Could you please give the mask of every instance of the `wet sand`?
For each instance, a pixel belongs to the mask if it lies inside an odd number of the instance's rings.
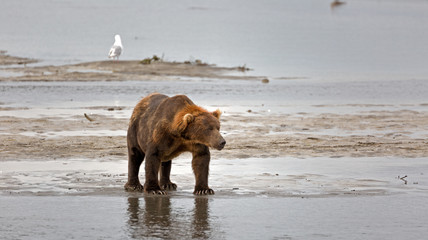
[[[308,113],[292,115],[282,115],[251,113],[253,114],[224,114],[221,122],[223,134],[227,140],[228,146],[222,152],[213,151],[213,158],[221,158],[234,159],[238,158],[313,157],[421,157],[428,156],[428,112],[421,112],[402,110],[398,111],[370,111],[366,113],[352,114],[312,114]],[[47,155],[56,158],[104,158],[120,156],[126,159],[127,155],[126,142],[126,132],[129,118],[118,118],[111,114],[115,107],[111,106],[104,109],[105,114],[94,114],[90,115],[92,122],[86,119],[83,114],[69,117],[49,116],[38,118],[21,118],[17,116],[0,116],[1,126],[7,126],[0,136],[2,144],[0,149],[3,160],[24,160],[45,159]],[[9,108],[2,111],[13,110]]]
[[[428,164],[428,104],[423,101],[385,104],[347,101],[333,104],[328,101],[310,101],[309,105],[290,106],[283,102],[281,88],[295,83],[286,78],[263,83],[260,76],[249,76],[251,72],[242,73],[239,68],[224,68],[211,65],[161,62],[145,66],[136,61],[102,61],[61,66],[9,67],[2,68],[7,74],[0,74],[2,94],[7,97],[0,100],[0,177],[1,235],[8,239],[42,238],[46,239],[69,238],[91,239],[95,236],[106,238],[178,238],[224,239],[237,238],[302,239],[337,238],[356,239],[362,236],[370,238],[424,238],[427,219],[426,212]],[[210,184],[217,194],[209,197],[193,197],[192,192],[194,180],[190,165],[190,155],[185,154],[173,161],[172,180],[178,184],[178,190],[165,197],[153,197],[138,193],[127,193],[122,189],[127,177],[126,131],[130,114],[138,99],[133,88],[144,90],[139,97],[153,90],[178,94],[181,88],[186,89],[207,108],[223,110],[221,131],[228,143],[223,151],[212,151]],[[112,105],[112,95],[122,101]],[[121,96],[117,90],[129,85]],[[389,89],[378,88],[380,96]]]
[[[7,54],[7,51],[3,50],[0,50],[0,66],[9,65],[24,65],[38,62],[38,60],[34,59],[26,58],[22,57],[12,56]]]

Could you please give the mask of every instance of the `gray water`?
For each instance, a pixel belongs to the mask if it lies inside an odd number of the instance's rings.
[[[254,74],[281,77],[308,77],[318,79],[358,80],[363,79],[404,80],[415,79],[425,79],[428,73],[428,13],[428,2],[423,0],[369,0],[349,1],[344,5],[335,9],[330,8],[331,0],[278,0],[260,1],[256,0],[214,1],[137,1],[133,0],[119,1],[96,0],[92,1],[42,0],[38,1],[24,0],[3,0],[0,10],[0,49],[8,50],[10,54],[42,59],[42,64],[59,64],[106,59],[115,34],[121,34],[125,49],[122,59],[142,59],[156,54],[168,60],[183,60],[201,59],[206,62],[226,66],[245,65],[255,70]]]
[[[245,112],[249,109],[275,114],[282,113],[292,113],[309,111],[314,112],[354,112],[358,110],[396,110],[400,109],[415,110],[426,110],[428,103],[426,96],[428,89],[428,82],[421,80],[395,81],[339,81],[323,82],[305,79],[297,80],[273,80],[268,84],[252,81],[227,81],[195,80],[189,81],[184,78],[180,81],[166,82],[139,81],[109,82],[0,82],[0,102],[3,107],[57,109],[84,108],[98,106],[121,106],[131,110],[142,97],[154,92],[159,92],[169,95],[186,94],[196,103],[205,107],[220,108],[226,112]],[[5,111],[4,114],[14,115],[13,111]],[[354,105],[362,105],[360,109]],[[128,118],[131,112],[123,118]]]
[[[404,195],[375,197],[300,198],[208,197],[126,197],[42,197],[0,198],[0,230],[2,239],[193,239],[366,239],[425,239],[427,216],[420,208],[428,199],[411,197]]]

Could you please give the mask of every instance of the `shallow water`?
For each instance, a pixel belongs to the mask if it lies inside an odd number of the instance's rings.
[[[213,159],[210,164],[210,185],[216,192],[216,196],[290,197],[364,196],[373,196],[398,193],[417,194],[428,191],[428,164],[424,158],[411,159],[386,157],[371,158],[309,158],[305,159],[285,158]],[[16,196],[23,195],[95,195],[118,196],[126,195],[122,188],[127,179],[127,162],[125,157],[120,156],[102,160],[94,159],[63,159],[7,161],[1,161],[0,190],[0,195],[5,196],[12,194]],[[189,154],[185,154],[174,160],[171,174],[171,178],[179,187],[177,192],[172,192],[172,196],[192,196],[194,180]],[[406,175],[407,184],[397,177]]]
[[[236,198],[222,197],[111,197],[19,197],[0,197],[0,230],[3,239],[144,239],[273,239],[422,239],[426,237],[428,217],[421,209],[428,199],[404,195],[390,196],[347,198],[269,198],[247,197]]]
[[[178,184],[178,190],[166,196],[154,196],[137,193],[126,193],[122,187],[126,178],[126,160],[99,161],[86,159],[43,161],[2,161],[0,208],[0,232],[3,239],[145,239],[321,239],[423,239],[426,235],[428,218],[427,207],[428,166],[425,159],[379,158],[317,158],[305,159],[289,158],[255,159],[213,159],[211,165],[210,184],[216,191],[216,195],[204,197],[192,196],[193,178],[188,155],[175,160],[172,169],[172,180]],[[397,177],[407,175],[408,185]]]
[[[21,110],[2,111],[0,114],[26,116],[32,116],[31,112],[41,115],[62,114],[82,114],[82,108],[89,108],[86,112],[96,113],[110,106],[124,107],[125,109],[111,113],[128,119],[132,109],[141,98],[153,92],[158,92],[169,95],[186,94],[197,104],[212,109],[219,108],[226,112],[245,112],[250,109],[254,112],[260,112],[272,114],[282,113],[315,112],[327,112],[350,113],[357,111],[384,110],[397,110],[401,109],[414,110],[426,110],[428,106],[426,95],[428,91],[428,81],[419,80],[399,81],[366,81],[354,82],[350,81],[340,82],[333,81],[321,82],[307,79],[291,80],[272,80],[268,85],[257,81],[238,81],[232,80],[212,81],[208,79],[202,79],[189,81],[185,78],[171,82],[146,81],[104,82],[0,82],[0,102],[2,107],[25,108]],[[36,108],[30,111],[26,108]]]
[[[293,76],[326,79],[350,80],[355,79],[425,79],[428,73],[427,57],[428,27],[427,2],[423,0],[370,0],[350,1],[335,10],[330,8],[331,0],[243,1],[166,1],[160,2],[127,0],[119,2],[99,0],[90,2],[85,1],[45,0],[38,1],[24,0],[20,1],[4,0],[0,9],[1,49],[8,50],[10,54],[43,59],[42,64],[59,64],[106,59],[115,34],[121,34],[125,49],[121,59],[142,59],[156,54],[168,60],[188,60],[201,59],[206,62],[229,66],[245,65],[255,69],[255,75],[288,77]]]

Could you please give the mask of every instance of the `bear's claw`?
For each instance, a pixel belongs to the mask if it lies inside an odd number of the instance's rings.
[[[166,183],[168,184],[164,184],[161,186],[163,190],[175,190],[177,189],[177,185],[173,183]]]
[[[149,194],[158,195],[167,195],[167,192],[166,192],[162,190],[151,190],[146,192]]]
[[[204,189],[202,190],[195,190],[194,193],[196,195],[212,195],[216,194],[214,192],[214,190],[210,189]]]
[[[144,191],[144,187],[140,184],[135,185],[131,185],[127,183],[124,187],[126,191],[133,192],[142,192]]]

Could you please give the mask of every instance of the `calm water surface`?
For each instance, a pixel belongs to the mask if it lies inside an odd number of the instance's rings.
[[[181,80],[183,81],[165,82],[137,82],[133,81],[117,82],[0,82],[0,102],[3,107],[10,107],[25,108],[21,113],[10,111],[4,111],[0,114],[23,116],[24,112],[31,112],[30,108],[52,110],[52,114],[60,114],[62,110],[104,106],[121,106],[127,109],[127,114],[120,117],[129,118],[132,109],[141,98],[153,92],[159,92],[169,95],[186,94],[197,104],[210,108],[219,108],[225,112],[245,112],[249,109],[258,112],[273,114],[278,114],[302,112],[318,112],[353,113],[357,111],[382,110],[426,110],[428,106],[428,100],[426,96],[428,89],[428,81],[420,80],[394,81],[341,81],[293,80],[273,80],[268,84],[264,84],[258,81],[193,81]],[[76,111],[81,114],[81,110]],[[356,106],[351,104],[362,105]]]
[[[307,198],[207,197],[131,197],[125,198],[109,197],[0,197],[1,206],[0,229],[2,239],[206,239],[408,239],[422,239],[426,237],[426,228],[427,216],[419,209],[428,199],[402,195],[398,196],[363,197]]]
[[[44,64],[59,64],[106,59],[115,33],[121,34],[125,48],[122,59],[140,59],[156,54],[168,60],[183,60],[201,59],[206,62],[229,66],[245,65],[255,69],[254,74],[280,77],[296,76],[323,79],[377,79],[390,80],[425,79],[428,74],[428,23],[428,2],[423,0],[370,0],[350,1],[335,10],[330,8],[331,0],[273,0],[265,1],[249,0],[223,1],[141,1],[127,0],[118,2],[99,0],[92,1],[44,0],[37,1],[25,0],[3,0],[0,12],[0,48],[8,50],[10,54],[42,59]]]

